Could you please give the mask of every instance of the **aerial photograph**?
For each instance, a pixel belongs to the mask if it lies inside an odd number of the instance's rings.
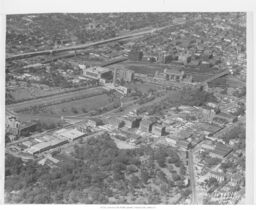
[[[12,14],[6,15],[5,72],[5,132],[4,203],[9,204],[42,204],[159,205],[180,205],[203,204],[232,205],[245,203],[246,173],[246,78],[247,66],[246,43],[246,12],[122,12],[120,13],[52,13]]]

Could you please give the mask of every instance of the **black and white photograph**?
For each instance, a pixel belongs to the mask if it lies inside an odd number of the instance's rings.
[[[246,181],[247,111],[247,27],[248,13],[243,11],[224,12],[173,12],[159,12],[58,12],[7,14],[5,18],[5,77],[4,170],[4,204],[89,204],[112,205],[226,205],[246,204]]]

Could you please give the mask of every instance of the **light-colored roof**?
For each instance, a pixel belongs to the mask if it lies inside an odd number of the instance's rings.
[[[84,70],[89,71],[101,73],[109,72],[110,70],[108,68],[98,67],[92,67]]]
[[[80,130],[74,129],[62,129],[58,131],[55,133],[59,136],[60,136],[70,139],[75,139],[80,137],[86,134],[83,134],[85,133],[78,131]]]

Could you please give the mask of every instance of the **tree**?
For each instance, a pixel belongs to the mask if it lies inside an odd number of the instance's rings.
[[[141,170],[141,179],[145,185],[146,184],[147,184],[150,177],[149,176],[148,172],[145,170]]]
[[[208,187],[217,186],[218,186],[218,182],[216,178],[212,177],[210,177],[207,181],[206,179],[206,183]]]
[[[182,196],[182,197],[186,197],[190,195],[192,193],[190,189],[185,189],[185,190],[181,192]]]
[[[186,169],[183,164],[180,168],[180,170],[179,170],[181,175],[185,175],[186,173]]]
[[[71,109],[74,114],[77,114],[78,112],[78,110],[74,107],[71,108]]]
[[[131,180],[131,185],[136,188],[137,186],[138,188],[139,181],[140,181],[138,177],[136,175],[132,175]]]
[[[137,167],[134,165],[131,165],[127,166],[127,173],[130,174],[134,173],[138,171]]]
[[[176,173],[172,173],[172,177],[173,181],[177,181],[180,180],[180,176]]]
[[[159,171],[158,173],[158,177],[162,182],[167,183],[168,183],[168,180],[164,172],[163,171]]]

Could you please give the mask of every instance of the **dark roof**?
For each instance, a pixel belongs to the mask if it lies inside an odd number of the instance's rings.
[[[33,121],[29,121],[31,122],[22,122],[20,126],[20,129],[23,129],[28,128],[34,126],[38,125],[37,124],[37,122]]]
[[[231,119],[237,118],[236,117],[232,115],[227,113],[222,112],[217,115],[215,116],[218,117],[218,116],[221,117]]]

